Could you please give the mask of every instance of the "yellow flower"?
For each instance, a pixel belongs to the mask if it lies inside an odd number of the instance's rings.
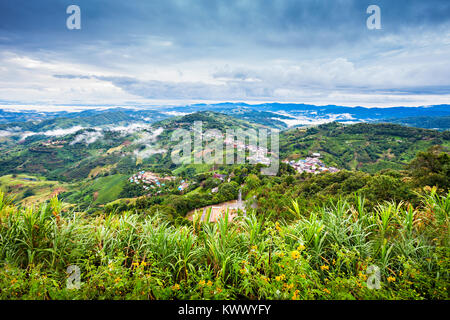
[[[300,256],[300,252],[296,250],[294,251],[292,251],[291,254],[292,259],[298,259]]]
[[[329,270],[329,266],[325,265],[323,265],[320,267],[322,271],[327,270]]]
[[[175,291],[179,290],[180,288],[179,284],[176,284],[172,286],[172,289]]]
[[[283,284],[283,287],[288,290],[292,289],[294,286],[294,284],[285,284],[287,283]]]
[[[281,226],[280,228],[279,222],[276,222],[275,226],[278,231],[281,231]]]
[[[390,282],[395,282],[396,280],[396,278],[391,276],[387,278],[387,280],[390,284]]]
[[[361,272],[359,272],[359,276],[362,280],[366,280],[367,279],[367,275]]]
[[[297,249],[299,251],[305,250],[307,248],[302,244],[298,246]]]
[[[275,279],[277,281],[283,281],[285,279],[285,275],[283,274],[279,275],[281,276],[276,276]]]

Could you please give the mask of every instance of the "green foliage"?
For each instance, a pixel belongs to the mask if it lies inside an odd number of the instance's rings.
[[[450,135],[446,132],[406,127],[393,124],[372,124],[362,123],[351,125],[345,125],[337,123],[330,123],[307,129],[298,128],[282,132],[280,136],[280,147],[281,157],[285,158],[294,155],[305,157],[313,152],[319,152],[323,155],[325,163],[350,170],[357,169],[370,173],[374,173],[384,169],[403,169],[407,163],[413,159],[418,151],[422,151],[434,145],[448,145],[450,141]]]
[[[450,189],[450,157],[449,153],[445,152],[441,146],[433,146],[425,152],[419,152],[417,156],[410,164],[408,168],[412,177],[414,180],[415,185],[420,186],[426,185],[427,186],[436,186],[444,190]]]
[[[388,203],[378,205],[372,210],[365,205],[365,199],[360,196],[354,199],[355,206],[346,200],[339,200],[327,206],[319,207],[305,215],[300,211],[296,200],[291,203],[295,218],[289,223],[266,221],[251,213],[230,223],[227,214],[216,223],[196,222],[192,225],[172,226],[162,214],[168,207],[156,205],[145,215],[128,212],[95,216],[87,216],[66,210],[61,202],[55,198],[38,208],[18,208],[0,192],[0,299],[275,299],[448,299],[450,260],[448,254],[449,194],[441,196],[432,190],[425,193],[420,206]],[[68,289],[66,267],[77,264],[81,272],[81,285],[79,289]],[[372,290],[367,287],[370,265],[380,267],[380,290]]]

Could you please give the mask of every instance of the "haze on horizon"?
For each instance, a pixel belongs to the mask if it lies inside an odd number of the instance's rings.
[[[437,105],[450,103],[450,2],[446,0],[410,1],[365,0],[317,1],[276,0],[272,1],[244,0],[135,1],[131,3],[117,0],[57,0],[51,1],[3,0],[0,4],[0,107],[50,109],[56,106],[107,105],[123,106],[168,105],[229,101],[254,103],[271,102],[290,102],[323,105],[329,104],[372,107]],[[67,30],[66,25],[66,8],[73,3],[81,7],[82,30]],[[381,8],[382,30],[367,30],[367,7],[373,3]]]

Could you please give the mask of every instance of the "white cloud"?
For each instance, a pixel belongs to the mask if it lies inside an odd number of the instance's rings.
[[[70,145],[73,145],[77,143],[83,143],[87,145],[95,142],[103,137],[103,132],[99,131],[86,131],[88,132],[84,132],[76,136],[72,142],[71,141]]]

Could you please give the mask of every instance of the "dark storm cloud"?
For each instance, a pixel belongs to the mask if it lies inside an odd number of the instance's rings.
[[[0,5],[0,75],[0,98],[7,101],[13,87],[15,98],[25,96],[40,97],[41,92],[54,95],[52,99],[71,96],[81,100],[93,97],[127,94],[147,99],[261,99],[282,98],[299,100],[305,96],[322,97],[328,94],[421,95],[449,95],[450,1],[446,0],[221,0],[39,0],[1,0]],[[66,8],[73,3],[81,7],[82,30],[71,30],[66,29]],[[368,30],[366,26],[367,8],[372,3],[381,7],[382,30]],[[24,87],[28,90],[26,95],[20,92]]]
[[[283,0],[266,1],[262,0],[184,0],[180,1],[164,0],[160,1],[74,0],[31,1],[27,0],[5,0],[0,3],[0,40],[3,46],[16,46],[45,49],[60,48],[66,45],[75,46],[99,41],[108,42],[112,46],[121,46],[137,42],[148,36],[156,36],[173,41],[181,48],[197,47],[214,48],[245,43],[251,43],[266,47],[281,46],[305,47],[312,46],[329,46],[336,43],[349,42],[357,42],[368,34],[364,24],[367,17],[365,10],[371,4],[377,4],[382,8],[383,28],[388,33],[406,32],[448,23],[450,16],[450,2],[446,0],[398,0],[394,1],[364,0],[345,1]],[[78,4],[82,10],[82,30],[73,32],[69,31],[65,28],[66,15],[65,10],[69,4]]]

